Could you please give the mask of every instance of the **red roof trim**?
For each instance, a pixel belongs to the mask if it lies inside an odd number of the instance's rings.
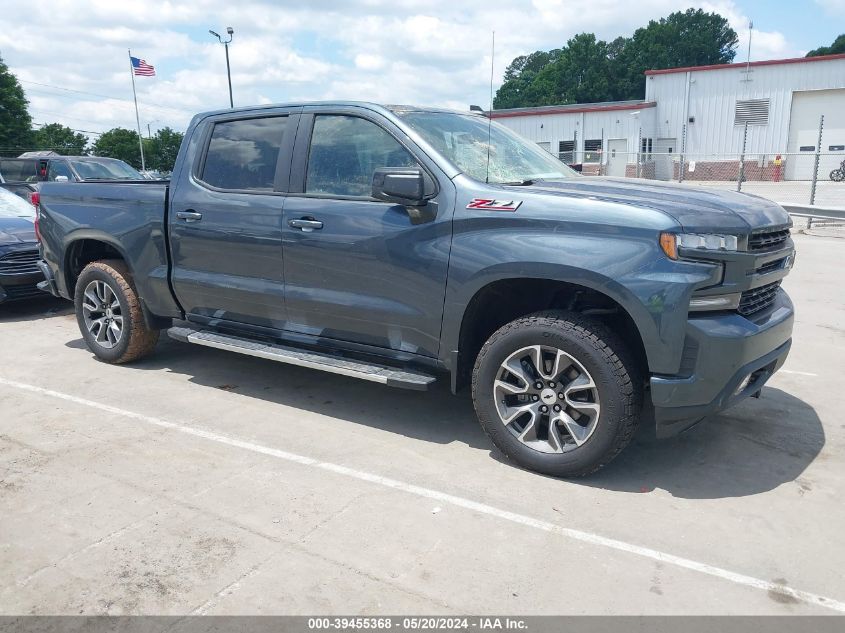
[[[838,59],[845,59],[845,53],[822,56],[794,58],[775,60],[764,60],[747,63],[741,63],[709,65],[653,70],[649,70],[645,71],[645,76],[666,74],[693,71],[701,71],[716,70],[734,68],[775,65],[837,60]]]
[[[572,108],[559,108],[539,110],[526,110],[511,112],[501,111],[503,112],[492,111],[492,119],[525,116],[531,116],[555,114],[566,114],[590,112],[599,112],[629,110],[635,110],[656,107],[656,102],[644,102],[639,104],[628,104],[597,106],[592,106],[586,105],[582,107]]]

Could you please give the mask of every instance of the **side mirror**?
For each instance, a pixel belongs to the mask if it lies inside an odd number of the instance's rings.
[[[376,169],[373,176],[372,187],[372,197],[378,200],[414,207],[425,205],[425,176],[423,170],[419,168],[396,168],[386,167]]]
[[[67,176],[62,175],[58,175],[55,179],[55,182],[68,182],[69,180]]]

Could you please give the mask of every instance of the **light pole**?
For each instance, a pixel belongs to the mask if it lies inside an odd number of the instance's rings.
[[[227,73],[228,84],[230,103],[230,108],[233,108],[232,85],[229,59],[228,46],[232,41],[233,37],[233,29],[230,25],[227,29],[228,39],[224,41],[220,35],[213,30],[209,30],[209,33],[216,37],[220,43],[224,44],[225,50]]]

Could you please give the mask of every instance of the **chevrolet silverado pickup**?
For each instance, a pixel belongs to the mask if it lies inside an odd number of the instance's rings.
[[[777,204],[755,196],[652,181],[580,176],[535,145],[481,115],[427,108],[336,102],[254,107],[200,114],[189,125],[170,182],[118,182],[44,183],[37,220],[46,290],[74,301],[80,332],[94,356],[111,364],[135,361],[154,351],[160,330],[177,340],[410,389],[426,389],[445,376],[454,392],[469,386],[480,425],[506,457],[529,469],[557,476],[583,476],[607,464],[628,444],[643,414],[655,422],[658,437],[673,435],[759,391],[788,356],[794,308],[780,284],[795,261],[788,214]]]

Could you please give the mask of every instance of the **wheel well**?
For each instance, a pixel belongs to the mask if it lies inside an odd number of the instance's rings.
[[[72,243],[66,252],[65,271],[68,292],[72,298],[73,296],[77,279],[85,266],[92,262],[105,259],[117,259],[125,261],[123,255],[114,247],[108,243],[93,239],[82,239]]]
[[[501,280],[490,284],[479,290],[469,302],[461,324],[456,385],[457,390],[467,385],[477,356],[483,344],[499,328],[512,320],[539,311],[551,309],[562,309],[592,316],[601,321],[619,335],[622,340],[629,344],[629,350],[642,370],[647,368],[646,354],[639,331],[633,320],[624,308],[614,300],[606,295],[590,288],[565,282],[540,279],[520,278]]]

